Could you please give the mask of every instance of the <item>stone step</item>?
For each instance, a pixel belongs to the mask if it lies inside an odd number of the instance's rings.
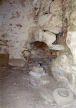
[[[16,59],[10,59],[9,61],[9,65],[19,67],[24,67],[25,63],[26,62],[22,59],[18,59],[20,58]]]

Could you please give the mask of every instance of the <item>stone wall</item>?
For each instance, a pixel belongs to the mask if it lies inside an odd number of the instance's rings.
[[[28,44],[32,41],[36,40],[43,41],[46,43],[48,43],[49,46],[51,46],[54,40],[55,41],[56,39],[55,34],[57,34],[62,31],[62,4],[61,0],[42,0],[9,0],[1,0],[0,5],[0,40],[5,40],[7,43],[9,47],[9,50],[10,58],[22,58],[22,54],[21,52],[29,46]],[[54,36],[55,37],[51,43],[50,45],[50,40],[52,40],[52,37]],[[51,37],[48,39],[46,35],[48,35],[48,33]],[[35,31],[34,29],[35,27]],[[44,36],[45,34],[45,38]]]
[[[34,24],[33,22],[32,11],[32,7],[31,2],[28,2],[28,0],[25,4],[25,1],[17,0],[6,0],[2,2],[4,3],[0,5],[0,39],[8,41],[9,50],[10,58],[21,58],[21,52],[22,52],[24,48],[24,44],[25,44],[29,37],[28,38],[29,27]],[[26,5],[23,5],[24,4]]]

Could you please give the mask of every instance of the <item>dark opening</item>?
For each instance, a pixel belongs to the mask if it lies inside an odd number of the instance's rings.
[[[37,49],[46,50],[44,49],[48,48],[47,44],[44,42],[40,41],[36,41],[34,42],[33,42],[30,44],[32,48]]]

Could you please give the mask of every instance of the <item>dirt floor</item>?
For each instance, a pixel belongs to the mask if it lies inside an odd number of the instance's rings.
[[[53,91],[57,88],[62,86],[57,84],[59,83],[57,83],[50,75],[50,83],[45,86],[37,87],[32,86],[29,81],[29,76],[30,75],[26,74],[26,68],[13,67],[9,67],[7,68],[1,68],[0,71],[0,80],[1,78],[0,87],[0,108],[76,108],[76,101],[74,98],[74,102],[71,103],[67,105],[61,106],[57,105],[54,99],[52,93],[53,95]]]

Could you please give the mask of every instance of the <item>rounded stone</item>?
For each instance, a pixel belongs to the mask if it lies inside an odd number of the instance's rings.
[[[63,88],[58,88],[54,90],[53,95],[55,100],[58,105],[62,105],[71,104],[69,103],[73,102],[74,99],[73,94],[69,89]]]

